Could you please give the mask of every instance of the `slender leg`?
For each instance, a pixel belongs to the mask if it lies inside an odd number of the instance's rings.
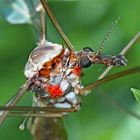
[[[111,75],[98,80],[95,82],[91,84],[90,84],[82,89],[80,91],[81,94],[84,94],[85,92],[90,90],[97,86],[98,86],[108,81],[110,81],[124,76],[136,73],[139,73],[140,71],[140,66],[138,67],[133,68],[120,72],[116,73]]]
[[[17,103],[25,93],[28,89],[30,85],[31,81],[30,83],[30,79],[26,81],[26,82],[17,93],[5,106],[15,106]],[[9,113],[9,111],[1,111],[0,114],[0,126],[4,120],[5,120]]]
[[[47,114],[41,113],[43,114],[39,113],[29,113],[31,114],[25,113],[21,113],[15,112],[17,113],[10,112],[8,116],[13,117],[18,117],[16,116],[22,117],[20,116],[24,117],[28,116],[29,117],[37,117],[50,118],[62,117],[65,116],[61,113],[53,113],[49,114],[45,113]]]
[[[107,103],[108,101],[110,105],[111,102],[112,107],[116,108],[116,109],[122,113],[129,115],[132,117],[136,118],[136,119],[140,120],[140,115],[135,113],[135,112],[132,111],[127,108],[126,108],[121,104],[116,101],[110,96],[100,89],[99,90],[98,89],[99,93]]]
[[[72,108],[61,108],[47,107],[37,107],[23,106],[8,106],[10,105],[6,106],[2,107],[4,106],[1,107],[0,105],[0,110],[12,111],[10,112],[14,111],[18,111],[29,112],[27,111],[35,112],[33,111],[42,112],[40,111],[47,112],[58,112],[56,113],[61,112],[61,113],[64,112],[72,112],[76,111],[74,107]]]
[[[8,106],[0,107],[0,110],[8,111],[9,112],[8,116],[23,116],[27,117],[25,116],[34,117],[62,117],[67,114],[73,112],[77,111],[74,109],[76,108],[69,108],[71,109],[66,108],[62,108],[61,110],[61,108],[47,107],[38,107],[22,106],[9,106],[9,104],[6,105]]]
[[[45,0],[40,0],[40,1],[42,4],[44,8],[51,20],[58,32],[61,36],[67,46],[70,50],[74,50],[73,46],[70,41],[67,37],[65,33],[63,31],[57,20],[53,14],[51,10]]]

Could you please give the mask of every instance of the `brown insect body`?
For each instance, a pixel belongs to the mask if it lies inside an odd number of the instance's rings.
[[[32,123],[29,128],[34,138],[34,140],[66,140],[68,139],[67,136],[66,130],[64,126],[63,119],[64,118],[43,118],[35,117],[37,118],[32,118]]]
[[[66,48],[60,47],[60,50],[55,50],[56,44],[50,43],[53,45],[50,47],[47,41],[43,46],[39,46],[33,50],[26,65],[25,70],[25,74],[30,71],[31,73],[35,73],[32,83],[33,83],[29,90],[35,92],[33,100],[35,106],[44,107],[65,108],[66,110],[60,114],[64,115],[67,114],[67,108],[74,108],[74,111],[80,108],[81,101],[80,97],[81,97],[80,91],[82,87],[80,79],[81,75],[81,68],[88,67],[92,64],[97,63],[105,64],[106,66],[113,65],[119,66],[126,65],[126,59],[122,56],[115,56],[105,55],[94,52],[89,48],[85,48],[78,52],[71,51]],[[41,118],[35,117],[32,121],[30,129],[32,133],[36,140],[57,139],[67,139],[66,133],[61,118]],[[62,94],[58,93],[58,89],[54,89],[53,92],[48,88],[55,88],[53,87],[58,84],[60,89],[64,89]],[[36,67],[34,65],[40,66],[37,71],[32,71],[32,66]],[[52,59],[48,59],[48,57],[50,52],[55,52],[55,54],[50,55]],[[57,115],[52,112],[47,112],[55,115]],[[37,58],[36,59],[35,63],[33,58]],[[41,65],[37,63],[43,62]],[[65,136],[61,135],[65,133]]]
[[[90,48],[84,48],[80,51],[72,51],[67,48],[62,47],[62,45],[57,44],[46,41],[44,44],[39,44],[31,53],[29,57],[29,59],[25,67],[25,71],[24,72],[26,77],[28,78],[32,78],[32,85],[29,89],[35,92],[34,100],[34,104],[37,106],[41,107],[45,107],[49,106],[57,108],[74,108],[74,110],[78,110],[80,106],[81,101],[80,97],[81,97],[80,91],[83,87],[80,80],[81,74],[81,69],[89,67],[92,64],[103,64],[107,66],[112,65],[117,66],[126,65],[127,60],[121,55],[114,56],[106,55],[101,54],[97,52],[95,52]]]
[[[81,88],[80,77],[80,71],[81,70],[77,71],[77,67],[80,69],[78,62],[79,61],[76,56],[77,55],[78,57],[77,53],[74,53],[67,49],[68,48],[64,49],[61,45],[50,43],[51,42],[47,42],[43,45],[39,46],[33,50],[26,65],[25,70],[25,74],[26,78],[33,77],[32,83],[31,90],[35,92],[35,97],[34,99],[36,103],[37,101],[38,106],[45,106],[49,105],[54,106],[57,108],[70,108],[72,107],[79,108],[80,100],[78,93],[78,88],[80,89]]]

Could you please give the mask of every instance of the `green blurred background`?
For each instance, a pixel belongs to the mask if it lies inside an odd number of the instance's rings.
[[[122,17],[119,23],[114,29],[105,46],[104,51],[105,54],[110,54],[114,55],[120,52],[120,51],[140,29],[140,0],[116,0],[89,0],[67,1],[48,1],[55,15],[59,21],[63,29],[77,50],[79,50],[83,47],[91,47],[95,50],[98,50],[100,43],[104,38],[105,34],[108,30],[112,23],[112,21],[118,17]],[[140,121],[126,114],[120,112],[112,106],[113,105],[100,96],[100,92],[106,93],[116,101],[128,108],[140,114],[140,108],[137,104],[130,90],[131,87],[140,89],[140,74],[136,74],[107,83],[93,90],[89,96],[83,98],[82,108],[79,112],[70,114],[69,116],[65,117],[65,124],[68,134],[70,140],[140,140]],[[22,83],[24,83],[25,79],[23,72],[26,61],[30,52],[35,46],[38,39],[33,27],[27,24],[21,25],[12,25],[0,18],[0,96],[0,105],[2,105],[8,101],[15,93]],[[21,133],[18,128],[23,119],[22,117],[11,118],[6,120],[0,128],[0,140],[7,140],[11,139],[18,140],[31,140],[31,136],[27,129]],[[125,55],[129,62],[127,67],[121,68],[115,68],[109,73],[113,73],[140,65],[140,60],[139,56],[140,50],[140,41]],[[82,79],[82,83],[86,85],[96,80],[98,76],[104,69],[104,67],[100,65],[96,66],[95,65],[90,68],[84,70],[85,75]],[[64,44],[61,38],[49,20],[47,20],[47,37],[49,41],[60,43]],[[32,95],[27,93],[19,104],[20,105],[31,105],[32,99]]]

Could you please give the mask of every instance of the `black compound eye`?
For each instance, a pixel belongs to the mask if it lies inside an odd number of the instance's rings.
[[[84,50],[82,51],[87,52],[93,52],[93,51],[90,47],[86,47],[82,49]]]
[[[80,60],[80,66],[83,68],[88,68],[92,63],[87,56],[82,56]]]

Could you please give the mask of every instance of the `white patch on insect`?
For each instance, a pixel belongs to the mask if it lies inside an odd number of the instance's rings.
[[[52,85],[60,84],[60,83],[62,79],[63,78],[59,75],[55,77],[52,77],[50,78],[50,82],[48,82]]]
[[[64,72],[67,74],[65,75],[69,75],[72,70],[70,69],[63,69],[63,73]]]
[[[62,90],[62,91],[67,93],[68,90],[70,90],[70,85],[67,80],[63,80],[60,84],[60,86]]]
[[[71,74],[67,76],[69,80],[72,85],[72,87],[76,87],[79,83],[79,77],[77,76],[73,73],[71,73]]]
[[[65,97],[60,97],[62,98],[58,98],[57,101],[57,102],[61,102],[65,101]]]
[[[66,102],[62,103],[58,103],[54,104],[54,107],[57,108],[71,108],[71,104],[70,104]]]
[[[75,92],[72,92],[68,93],[65,97],[66,99],[74,105],[76,105],[78,102],[78,100],[75,94]]]
[[[40,45],[37,46],[31,53],[29,57],[29,59],[27,63],[26,64],[25,68],[24,73],[27,78],[30,78],[34,76],[43,66],[43,65],[51,60],[55,57],[59,55],[62,51],[63,49],[62,45],[61,45],[54,43],[53,43],[46,41],[44,44]]]

